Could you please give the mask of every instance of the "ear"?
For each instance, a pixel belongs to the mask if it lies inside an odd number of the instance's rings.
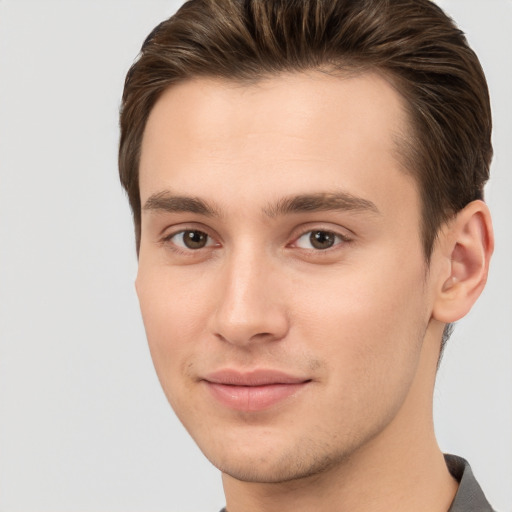
[[[455,322],[467,314],[481,293],[487,280],[490,258],[494,248],[494,239],[490,214],[488,207],[483,201],[477,200],[470,203],[451,220],[445,229],[441,232],[438,247],[440,251],[439,257],[443,258],[446,264],[442,265],[443,270],[437,283],[436,297],[432,314],[433,318],[445,323]]]

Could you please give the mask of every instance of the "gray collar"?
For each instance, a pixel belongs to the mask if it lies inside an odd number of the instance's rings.
[[[487,500],[480,486],[476,480],[469,464],[465,459],[452,455],[445,455],[445,460],[448,468],[453,477],[459,482],[459,488],[452,504],[448,512],[495,512]]]

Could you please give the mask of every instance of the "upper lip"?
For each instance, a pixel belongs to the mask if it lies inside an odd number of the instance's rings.
[[[249,371],[241,371],[233,369],[222,369],[208,374],[202,378],[210,383],[237,386],[259,386],[281,384],[298,384],[307,382],[311,379],[291,375],[279,370],[267,369],[256,369]]]

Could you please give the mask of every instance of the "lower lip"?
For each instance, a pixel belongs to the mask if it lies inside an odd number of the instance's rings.
[[[300,383],[290,384],[273,384],[257,386],[242,386],[219,384],[205,381],[210,391],[216,400],[226,407],[237,410],[248,412],[254,412],[267,409],[279,403],[296,394],[300,391],[307,385],[308,381]]]

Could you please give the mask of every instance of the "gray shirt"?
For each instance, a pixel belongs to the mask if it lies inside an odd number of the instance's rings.
[[[452,455],[445,455],[445,460],[448,468],[453,477],[459,482],[459,487],[453,502],[448,512],[495,512],[487,500],[480,486],[476,480],[469,464],[465,459]]]

